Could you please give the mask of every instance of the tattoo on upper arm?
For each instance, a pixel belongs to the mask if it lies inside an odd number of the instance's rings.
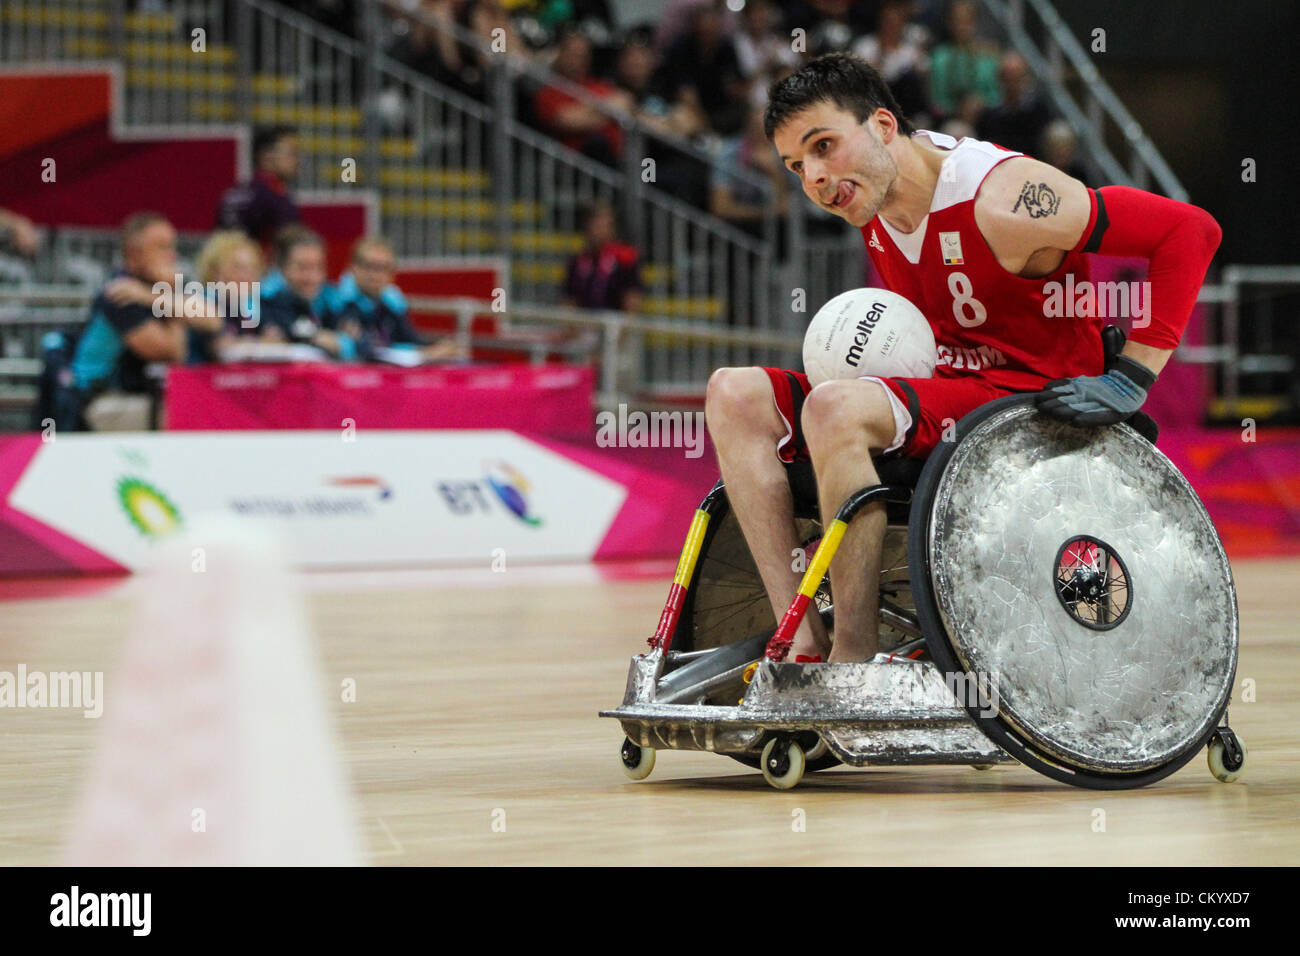
[[[1017,212],[1023,205],[1031,218],[1042,218],[1056,213],[1060,204],[1060,197],[1045,183],[1039,183],[1036,187],[1030,181],[1026,181],[1014,206],[1012,212]]]

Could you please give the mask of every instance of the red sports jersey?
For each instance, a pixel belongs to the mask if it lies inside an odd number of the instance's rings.
[[[999,163],[1022,154],[967,137],[959,141],[942,134],[920,130],[914,135],[927,137],[933,145],[952,151],[944,160],[928,215],[913,234],[899,233],[878,216],[861,229],[872,260],[886,287],[908,298],[927,316],[934,333],[938,354],[935,378],[978,376],[996,387],[1019,391],[1038,390],[1046,380],[1103,373],[1102,318],[1049,317],[1044,304],[1050,282],[1064,283],[1066,274],[1073,273],[1075,284],[1088,279],[1087,260],[1081,252],[1069,253],[1055,273],[1039,278],[1023,278],[1006,271],[997,261],[975,222],[975,196],[988,173]]]

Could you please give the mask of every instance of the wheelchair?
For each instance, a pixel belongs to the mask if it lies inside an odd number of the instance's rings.
[[[879,484],[854,493],[823,528],[810,467],[788,466],[798,532],[813,554],[791,607],[778,623],[720,480],[695,515],[649,652],[632,658],[623,703],[600,716],[617,719],[625,733],[619,762],[632,780],[649,776],[658,750],[710,750],[759,769],[772,787],[789,790],[807,773],[835,766],[954,764],[983,768],[1016,761],[1057,781],[1092,789],[1128,789],[1152,784],[1182,767],[1205,747],[1213,776],[1228,783],[1243,772],[1247,749],[1226,722],[1238,654],[1238,614],[1230,565],[1208,513],[1187,480],[1156,447],[1156,423],[1140,412],[1123,425],[1084,428],[1041,416],[1030,393],[1001,397],[967,414],[928,459],[878,459]],[[785,650],[804,613],[818,613],[833,636],[834,604],[826,573],[847,524],[869,503],[882,500],[888,517],[879,587],[880,656],[862,664],[784,663]]]

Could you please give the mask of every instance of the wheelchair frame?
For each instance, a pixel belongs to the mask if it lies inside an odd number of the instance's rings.
[[[649,652],[632,658],[623,704],[599,715],[619,720],[626,734],[619,759],[631,779],[648,777],[659,749],[698,750],[726,754],[759,767],[770,784],[781,790],[796,786],[806,770],[842,763],[855,767],[930,764],[964,764],[984,769],[998,763],[1020,762],[1056,780],[1097,790],[1142,787],[1179,769],[1207,742],[1212,773],[1224,782],[1237,778],[1245,762],[1245,749],[1226,723],[1227,701],[1202,740],[1177,759],[1148,771],[1118,775],[1095,774],[1064,766],[1011,733],[977,680],[964,680],[928,592],[927,515],[918,515],[917,501],[926,501],[959,441],[935,449],[914,489],[897,483],[863,488],[848,498],[830,522],[790,604],[774,631],[704,651],[672,651],[711,522],[720,522],[729,506],[720,480],[694,515]],[[932,660],[913,660],[899,654],[859,664],[783,664],[796,630],[810,606],[850,522],[874,501],[911,506],[905,526],[890,518],[889,528],[907,527],[909,579],[922,596],[915,601],[918,624]],[[738,675],[749,685],[735,707],[704,703],[712,691],[735,682]],[[1026,400],[1018,394],[971,411],[957,427],[961,437],[995,406]],[[1154,445],[1154,423],[1145,418],[1135,429]]]

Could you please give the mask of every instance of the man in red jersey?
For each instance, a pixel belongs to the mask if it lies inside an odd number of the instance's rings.
[[[1128,187],[1092,189],[1049,165],[988,143],[911,129],[877,72],[856,56],[831,54],[812,61],[774,87],[765,117],[765,131],[811,201],[861,228],[871,259],[888,288],[909,298],[926,316],[934,332],[939,357],[933,379],[865,378],[825,382],[812,390],[802,373],[760,368],[721,368],[709,380],[706,415],[728,494],[779,620],[799,584],[791,556],[801,544],[795,533],[792,497],[782,462],[811,460],[823,515],[834,513],[851,492],[879,482],[872,455],[928,456],[951,424],[986,402],[1014,392],[1038,392],[1042,411],[1083,426],[1121,422],[1136,412],[1178,342],[1222,231],[1201,209]],[[817,615],[806,615],[790,648],[795,660],[869,660],[877,651],[878,578],[886,519],[883,503],[874,503],[849,526],[831,570],[837,622],[833,649]],[[1106,370],[1098,316],[1057,309],[1053,291],[1087,282],[1086,252],[1149,258],[1149,297],[1122,354]]]

